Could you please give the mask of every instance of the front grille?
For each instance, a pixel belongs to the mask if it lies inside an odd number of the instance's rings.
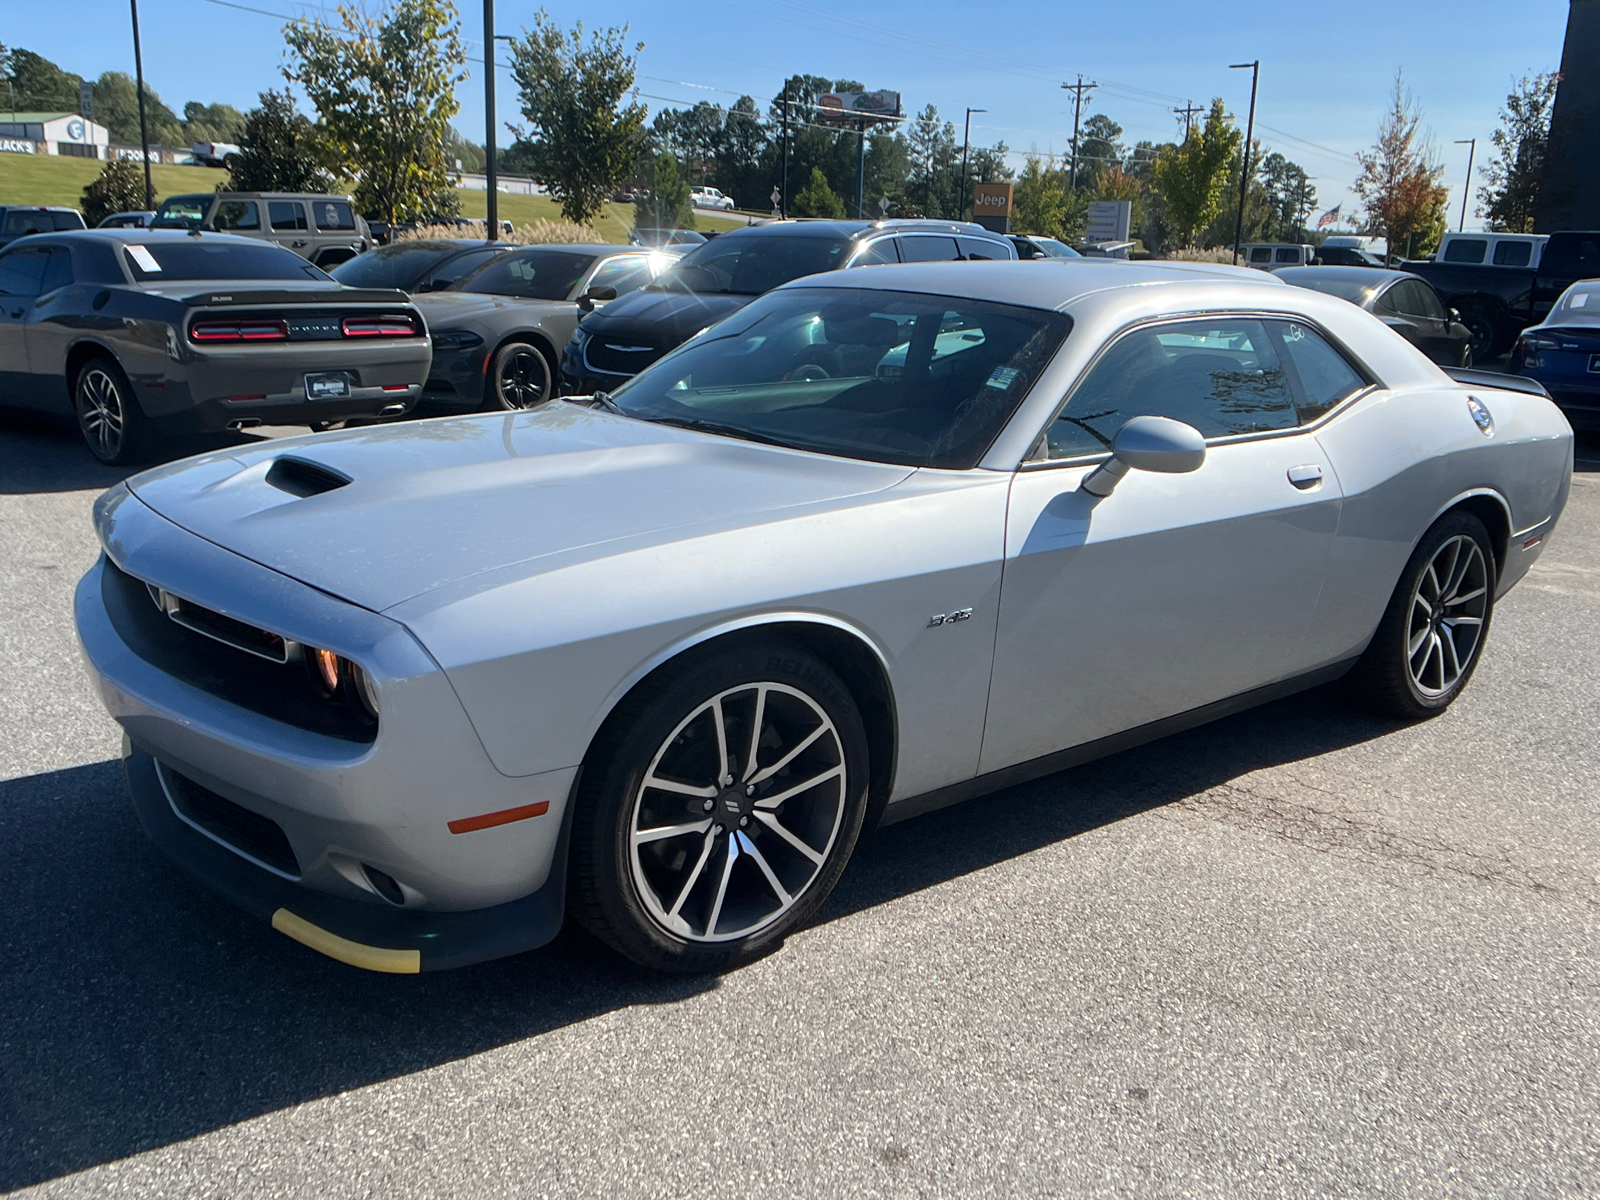
[[[592,337],[585,348],[585,357],[591,370],[631,376],[653,363],[665,353],[666,347],[654,338],[638,338],[627,335],[608,339],[600,336]]]
[[[276,822],[241,806],[164,765],[159,767],[171,804],[178,815],[234,851],[280,874],[299,879],[300,868],[292,847],[282,829]]]

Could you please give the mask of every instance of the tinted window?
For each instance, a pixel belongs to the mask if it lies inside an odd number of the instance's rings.
[[[1600,324],[1600,283],[1587,282],[1568,289],[1547,320],[1551,324]]]
[[[1049,257],[1078,258],[1083,257],[1078,251],[1054,238],[1039,237],[1033,239],[1034,246]]]
[[[326,201],[319,200],[311,202],[318,231],[354,231],[356,227],[354,215],[350,205],[342,201]]]
[[[56,211],[49,214],[54,231],[65,231],[81,229],[86,227],[81,215],[75,211],[67,212]]]
[[[273,201],[268,204],[270,225],[274,231],[306,231],[308,226],[303,205],[299,202],[283,201]]]
[[[50,292],[74,282],[71,255],[65,247],[53,247],[48,252],[48,262],[40,289],[41,294]]]
[[[1270,263],[1272,260],[1272,249],[1269,247],[1255,247],[1251,249],[1249,261],[1252,263]]]
[[[1365,386],[1366,382],[1342,355],[1314,330],[1297,322],[1272,322],[1298,378],[1301,394],[1298,409],[1301,421],[1313,421]]]
[[[251,201],[225,201],[218,204],[212,223],[219,230],[237,229],[256,230],[260,228],[259,215],[257,205]]]
[[[78,282],[121,285],[128,282],[118,262],[116,253],[110,245],[96,240],[83,240],[75,243],[72,249],[74,264],[74,276]]]
[[[160,205],[152,222],[152,228],[185,228],[200,224],[214,199],[214,194],[172,196],[167,199]]]
[[[1300,262],[1300,249],[1292,247],[1276,249],[1275,262],[1282,264],[1295,264]]]
[[[997,243],[983,239],[963,237],[957,239],[960,253],[963,258],[974,261],[993,260],[1008,260],[1012,257]]]
[[[900,261],[896,248],[896,238],[883,238],[868,245],[855,259],[852,265],[857,266],[892,264]]]
[[[685,289],[692,292],[759,295],[793,279],[842,267],[851,244],[841,239],[786,234],[771,236],[722,236],[690,252],[659,280],[656,287]],[[954,258],[954,239],[948,240]]]
[[[1493,264],[1509,266],[1527,266],[1531,260],[1532,243],[1523,241],[1499,241],[1494,248]]]
[[[432,269],[420,285],[429,285],[440,287],[452,285],[505,251],[501,250],[484,248],[459,254],[442,262]]]
[[[1422,315],[1431,319],[1440,320],[1446,319],[1447,315],[1445,307],[1432,287],[1426,282],[1419,280],[1412,283],[1418,308]]]
[[[922,236],[909,236],[900,238],[900,251],[902,261],[907,263],[918,262],[955,261],[958,257],[958,247],[954,237]]]
[[[0,294],[23,298],[30,298],[40,294],[42,281],[49,257],[48,251],[25,249],[13,251],[0,257]]]
[[[1555,233],[1547,244],[1541,257],[1540,274],[1547,276],[1564,276],[1568,278],[1587,278],[1600,276],[1600,240],[1579,234]]]
[[[329,279],[327,275],[291,251],[271,243],[243,244],[189,238],[171,242],[130,243],[124,247],[124,258],[136,281],[273,280]]]
[[[594,254],[541,249],[507,253],[458,284],[460,291],[493,294],[540,300],[562,300],[568,297],[579,280],[593,263]]]
[[[1292,284],[1332,295],[1361,306],[1365,305],[1372,293],[1373,284],[1346,277],[1321,276],[1296,271],[1279,276]]]
[[[1419,285],[1413,281],[1406,280],[1397,284],[1387,292],[1383,298],[1395,313],[1410,318],[1426,318],[1428,315]]]
[[[614,394],[623,410],[646,419],[704,425],[794,447],[879,461],[963,469],[975,465],[1055,353],[1070,328],[1070,319],[1054,312],[963,299],[871,290],[808,287],[781,291],[763,297],[637,375]]]
[[[357,256],[335,267],[330,274],[341,283],[357,287],[410,289],[431,279],[431,268],[454,252],[454,247],[444,244],[418,241],[392,244]]]
[[[1454,239],[1446,246],[1443,262],[1483,263],[1487,248],[1486,240],[1466,239]]]
[[[5,235],[16,236],[39,233],[53,232],[60,228],[82,228],[81,220],[58,226],[54,219],[57,214],[46,211],[19,209],[14,209],[7,213],[3,231]],[[59,214],[65,217],[76,214]]]
[[[1102,453],[1109,449],[1114,434],[1134,415],[1163,415],[1191,425],[1208,438],[1293,427],[1298,421],[1287,374],[1263,323],[1255,320],[1215,319],[1152,326],[1126,334],[1114,343],[1071,394],[1061,414],[1046,432],[1050,457],[1059,458]]]
[[[613,287],[619,296],[635,290],[649,282],[652,277],[649,258],[635,255],[619,255],[603,261],[588,282],[588,288]]]

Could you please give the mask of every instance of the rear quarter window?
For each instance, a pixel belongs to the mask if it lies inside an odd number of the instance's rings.
[[[1446,246],[1443,261],[1455,263],[1483,263],[1487,252],[1487,241],[1476,239],[1455,239]]]
[[[320,200],[311,202],[318,231],[354,231],[356,227],[355,219],[351,205],[342,201],[327,201]]]

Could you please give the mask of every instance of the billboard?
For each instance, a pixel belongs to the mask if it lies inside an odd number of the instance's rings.
[[[1010,183],[980,183],[975,186],[973,205],[974,216],[1009,217],[1012,211],[1014,186]]]
[[[1132,205],[1130,201],[1095,201],[1088,205],[1088,221],[1085,237],[1085,242],[1123,242],[1129,239]]]
[[[880,90],[868,93],[828,93],[817,98],[816,105],[817,120],[849,123],[863,119],[869,121],[888,121],[901,119],[900,93]]]

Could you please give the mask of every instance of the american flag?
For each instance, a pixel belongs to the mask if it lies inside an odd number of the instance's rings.
[[[1317,222],[1316,228],[1321,229],[1331,225],[1335,225],[1339,222],[1342,204],[1321,215]]]

